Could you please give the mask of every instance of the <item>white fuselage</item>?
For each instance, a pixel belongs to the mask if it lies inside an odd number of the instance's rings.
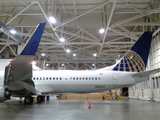
[[[109,90],[119,88],[125,86],[129,86],[135,84],[135,81],[131,75],[133,74],[132,72],[128,72],[112,71],[97,71],[99,70],[91,71],[81,71],[63,70],[59,71],[49,70],[45,70],[41,71],[33,71],[33,76],[32,80],[34,81],[36,88],[42,92],[43,93],[84,93],[97,92]]]

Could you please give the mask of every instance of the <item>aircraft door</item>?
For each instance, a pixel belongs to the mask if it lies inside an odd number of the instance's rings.
[[[118,83],[118,75],[114,73],[113,75],[112,73],[112,83],[113,85],[117,85]]]

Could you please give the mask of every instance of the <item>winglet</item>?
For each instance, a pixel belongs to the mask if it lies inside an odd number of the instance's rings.
[[[46,24],[44,21],[44,23],[40,23],[37,27],[37,28],[32,35],[28,41],[29,42],[25,45],[23,50],[20,55],[35,55],[40,41]]]

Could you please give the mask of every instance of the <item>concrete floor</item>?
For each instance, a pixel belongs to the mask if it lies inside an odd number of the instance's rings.
[[[91,109],[88,109],[88,105],[88,101],[83,100],[56,100],[55,97],[51,97],[50,101],[45,101],[44,103],[38,104],[36,102],[32,105],[25,105],[23,104],[23,100],[16,100],[14,99],[6,101],[0,103],[0,120],[160,120],[160,103],[156,102],[144,101],[132,99],[116,100],[112,101],[106,100],[105,101],[91,100],[89,102],[91,102]]]

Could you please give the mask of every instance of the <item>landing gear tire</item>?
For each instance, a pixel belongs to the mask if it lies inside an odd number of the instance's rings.
[[[7,89],[6,88],[4,92],[4,96],[6,99],[10,99],[10,95],[11,97],[9,90]]]
[[[37,102],[40,103],[44,101],[44,96],[37,96]]]
[[[33,97],[25,97],[24,102],[26,104],[32,104],[33,102]]]

